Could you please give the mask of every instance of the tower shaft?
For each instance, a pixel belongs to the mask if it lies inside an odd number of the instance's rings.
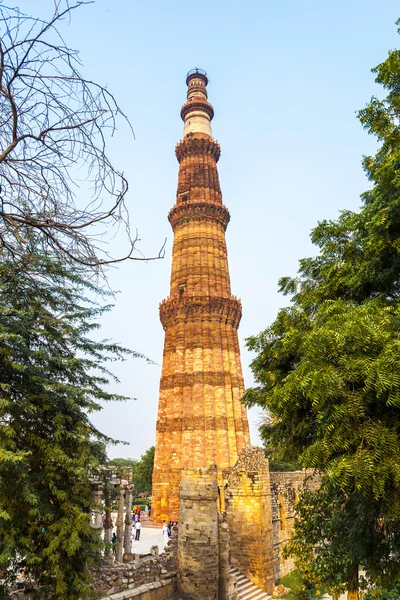
[[[188,100],[180,112],[185,124],[183,140],[177,144],[176,155],[180,164],[176,202],[168,217],[174,232],[170,296],[160,304],[160,317],[165,333],[164,351],[157,422],[156,448],[153,482],[152,518],[155,522],[178,519],[179,505],[179,485],[182,469],[206,467],[215,462],[220,473],[234,465],[243,446],[250,444],[246,411],[240,401],[244,389],[237,330],[241,316],[241,302],[231,294],[225,232],[230,217],[228,210],[223,204],[217,168],[220,151],[219,145],[211,136],[212,105],[208,104],[206,86],[208,81],[206,75],[197,70],[187,76]]]

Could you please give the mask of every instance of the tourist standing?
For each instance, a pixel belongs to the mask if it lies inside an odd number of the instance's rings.
[[[112,541],[112,549],[114,555],[116,551],[116,549],[117,537],[115,532],[114,531],[112,538],[111,543]]]
[[[168,532],[168,526],[166,522],[164,520],[163,525],[163,530],[162,528],[163,537],[163,548],[165,548],[168,544],[169,539]]]
[[[141,527],[141,522],[138,520],[136,523],[135,529],[136,533],[135,537],[135,541],[139,541],[140,537]]]

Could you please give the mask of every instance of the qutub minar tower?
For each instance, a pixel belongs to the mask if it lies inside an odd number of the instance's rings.
[[[241,303],[231,292],[225,233],[230,217],[228,210],[223,204],[217,168],[221,146],[212,138],[211,121],[214,115],[213,106],[206,100],[208,79],[204,71],[196,69],[187,74],[187,101],[180,110],[184,124],[184,138],[176,145],[176,155],[180,164],[176,202],[168,216],[174,235],[170,296],[160,304],[160,317],[165,333],[164,351],[157,422],[155,461],[153,476],[152,518],[155,523],[165,520],[179,520],[179,486],[182,470],[217,465],[219,474],[235,465],[240,450],[250,443],[246,411],[240,401],[244,388],[237,331],[241,317]]]

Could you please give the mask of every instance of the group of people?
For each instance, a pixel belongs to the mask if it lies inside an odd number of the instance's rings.
[[[142,525],[140,519],[141,508],[139,506],[132,514],[132,528],[131,537],[133,541],[140,541],[140,536]],[[112,538],[112,543],[113,553],[115,554],[117,539],[116,533],[114,531]],[[146,506],[145,514],[148,514],[148,507]]]
[[[142,525],[140,520],[140,516],[141,510],[139,506],[132,514],[132,530],[131,537],[133,541],[139,541]],[[163,539],[163,548],[167,547],[172,531],[172,527],[176,525],[176,522],[168,521],[170,522],[164,521],[162,529]],[[117,538],[115,531],[112,536],[112,540],[113,552],[115,553]]]

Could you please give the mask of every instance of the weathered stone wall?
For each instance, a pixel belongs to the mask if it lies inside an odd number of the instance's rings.
[[[219,515],[219,594],[218,596],[219,600],[237,600],[238,597],[236,577],[230,573],[230,536],[229,527],[227,523],[223,521],[222,515]]]
[[[319,485],[319,477],[313,476],[308,472],[300,471],[298,472],[270,472],[271,498],[273,542],[274,568],[274,577],[275,581],[283,577],[294,569],[294,564],[293,559],[282,559],[282,553],[283,547],[290,537],[292,532],[296,513],[296,504],[305,485],[309,490],[317,489]]]
[[[140,555],[136,554],[126,555],[123,559],[132,558],[130,562],[110,564],[106,562],[100,567],[91,569],[93,592],[92,600],[126,600],[130,598],[137,600],[171,600],[176,597],[177,581],[176,571],[177,563],[177,527],[173,527],[169,543],[164,552],[158,555],[157,546],[152,547],[157,551],[153,553]],[[21,600],[26,597],[21,583],[21,590],[15,589],[8,592],[14,600]]]
[[[232,565],[236,567],[256,585],[267,592],[271,592],[274,585],[271,500],[270,483],[268,464],[262,449],[252,446],[247,446],[241,452],[238,461],[227,477],[225,496],[226,519],[228,523],[231,537],[230,545]]]
[[[130,563],[124,564],[105,565],[100,569],[93,571],[93,582],[95,593],[94,598],[101,596],[109,596],[137,588],[143,585],[161,581],[167,581],[174,580],[176,583],[176,557],[172,547],[168,547],[165,552],[158,556],[144,555]]]
[[[176,574],[170,572],[165,579],[160,579],[139,585],[135,583],[127,584],[123,587],[123,591],[113,592],[111,587],[105,596],[99,590],[92,598],[92,600],[127,600],[131,599],[138,600],[176,600],[176,588],[177,590]],[[26,600],[27,596],[23,590],[15,590],[7,592],[12,600]],[[128,575],[125,579],[128,581],[132,578]],[[120,577],[127,573],[119,573]],[[2,597],[0,591],[0,599]]]
[[[176,577],[169,580],[164,580],[156,582],[145,584],[137,588],[131,590],[127,590],[122,593],[113,594],[102,598],[99,600],[176,600]]]
[[[179,597],[183,600],[218,600],[219,564],[218,514],[217,507],[218,492],[217,477],[217,469],[215,465],[205,469],[183,470],[180,488],[180,513],[179,520],[177,584]]]

